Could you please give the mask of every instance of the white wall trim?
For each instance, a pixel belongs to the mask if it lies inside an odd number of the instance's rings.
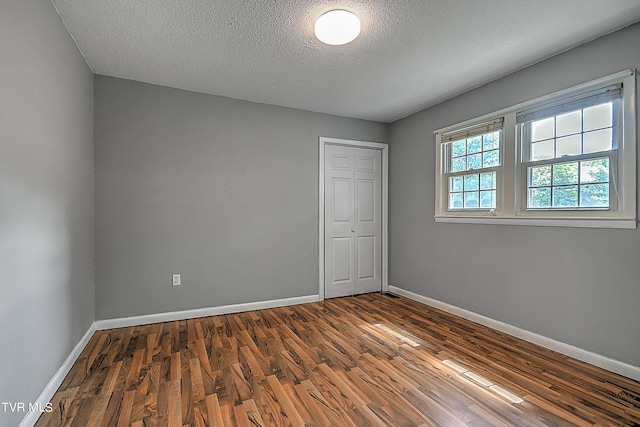
[[[98,320],[92,323],[87,331],[71,352],[37,399],[34,403],[38,407],[43,408],[49,403],[67,375],[95,332],[99,330],[142,325],[177,320],[257,310],[316,302],[320,300],[319,295],[304,296],[247,303],[180,311],[103,320]],[[28,412],[19,425],[19,427],[33,427],[42,414],[39,412]]]
[[[574,358],[635,380],[640,382],[640,367],[632,365],[558,341],[536,333],[490,318],[468,310],[390,285],[389,291],[416,301],[442,310],[466,319],[497,330]]]
[[[242,312],[279,307],[316,302],[320,300],[319,295],[304,296],[246,303],[179,311],[119,318],[108,319],[104,320],[97,320],[95,323],[96,330],[102,330],[142,325],[203,317],[210,316]]]
[[[71,369],[95,332],[97,327],[93,321],[87,331],[73,349],[39,396],[34,403],[36,407],[43,408],[49,403]],[[19,427],[30,427],[34,425],[43,413],[32,411],[26,414],[19,425]]]
[[[321,301],[320,295],[305,296],[205,308],[138,316],[100,320],[93,322],[34,403],[41,407],[49,403],[94,333],[99,330],[133,326],[178,320],[287,306]],[[640,367],[635,366],[552,339],[505,323],[447,303],[414,293],[398,287],[387,284],[387,290],[413,300],[442,310],[533,343],[635,380],[640,382]],[[42,414],[38,412],[28,412],[18,427],[30,427],[34,425]]]
[[[465,217],[457,216],[434,216],[435,222],[440,223],[454,223],[515,225],[534,226],[561,227],[594,228],[633,229],[637,229],[637,221],[634,219],[603,219],[559,218],[541,218],[525,217],[514,218],[491,216],[469,216]]]
[[[389,148],[388,144],[384,143],[361,141],[327,137],[319,137],[319,204],[318,239],[319,255],[318,293],[320,302],[325,299],[324,283],[325,279],[324,241],[325,207],[325,145],[330,144],[375,149],[381,150],[382,186],[382,198],[381,202],[382,206],[382,246],[381,259],[382,257],[381,287],[383,292],[388,291],[388,176],[388,158]]]

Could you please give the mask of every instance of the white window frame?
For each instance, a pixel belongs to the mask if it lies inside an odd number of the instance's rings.
[[[448,212],[463,212],[468,215],[484,215],[489,212],[495,210],[495,208],[485,208],[481,207],[469,208],[449,208],[450,186],[450,178],[457,176],[463,177],[467,175],[480,174],[488,172],[496,172],[496,209],[500,184],[501,186],[501,168],[504,162],[503,154],[503,118],[501,117],[486,123],[478,124],[470,128],[459,129],[452,138],[442,144],[452,143],[459,140],[469,138],[475,136],[481,136],[488,133],[499,132],[499,137],[498,150],[499,154],[498,165],[474,169],[467,169],[463,171],[453,172],[449,170],[450,164],[449,160],[453,158],[449,153],[448,145],[443,145],[442,153],[443,157],[443,183],[445,190],[443,205]],[[480,150],[480,155],[485,150]],[[469,153],[464,156],[469,156]]]
[[[637,117],[636,108],[636,69],[630,69],[526,102],[470,120],[435,131],[436,141],[436,173],[435,222],[442,222],[521,225],[637,229],[636,174]],[[550,160],[546,163],[584,160],[591,157],[610,157],[610,206],[606,208],[527,209],[527,168],[531,162],[523,159],[523,141],[519,138],[516,117],[518,113],[555,104],[574,97],[615,84],[622,84],[622,112],[620,133],[611,151]],[[448,209],[449,186],[447,165],[449,160],[444,147],[447,142],[445,136],[495,120],[504,118],[500,149],[501,163],[497,169],[496,209]],[[464,173],[475,173],[475,169]]]

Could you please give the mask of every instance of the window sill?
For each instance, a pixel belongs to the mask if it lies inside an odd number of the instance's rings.
[[[436,223],[457,223],[480,224],[507,225],[542,226],[553,227],[592,228],[615,229],[637,229],[637,219],[592,219],[570,218],[533,218],[513,217],[509,218],[505,217],[489,216],[435,216],[434,218]]]

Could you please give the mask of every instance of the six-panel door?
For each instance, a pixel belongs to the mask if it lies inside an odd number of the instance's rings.
[[[325,150],[325,296],[329,298],[377,291],[381,290],[382,267],[381,262],[382,226],[381,179],[381,150],[327,144]]]

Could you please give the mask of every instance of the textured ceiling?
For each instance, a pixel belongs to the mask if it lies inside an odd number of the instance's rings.
[[[52,0],[92,70],[96,73],[235,98],[351,117],[390,122],[570,48],[640,20],[640,0],[322,0]],[[313,22],[323,13],[335,7],[354,11],[362,19],[362,32],[354,42],[343,46],[326,46],[313,36]]]

